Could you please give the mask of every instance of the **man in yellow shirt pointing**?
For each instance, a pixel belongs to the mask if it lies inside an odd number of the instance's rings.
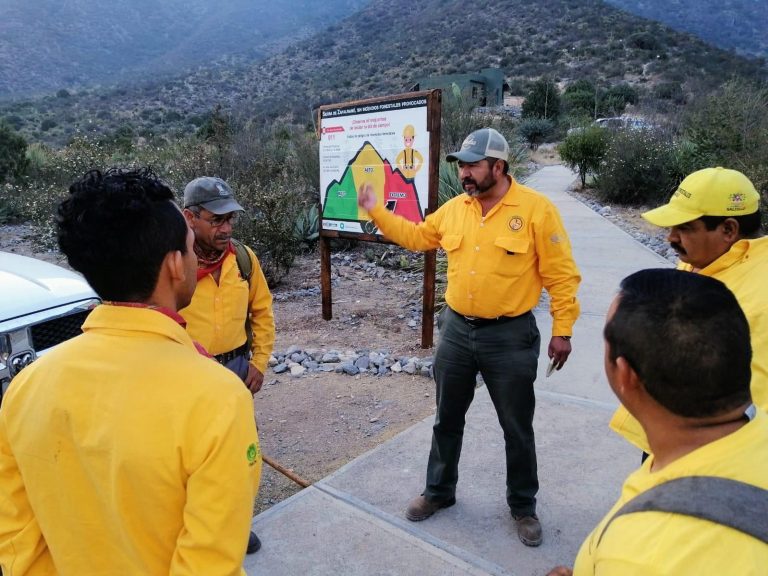
[[[387,238],[411,250],[429,250],[441,247],[447,252],[448,266],[446,308],[438,320],[440,335],[434,362],[437,408],[424,492],[408,505],[405,516],[412,521],[422,521],[440,509],[454,504],[465,417],[474,395],[477,372],[482,375],[504,432],[506,454],[507,500],[521,541],[528,546],[538,546],[542,540],[542,527],[536,514],[537,466],[533,427],[534,389],[541,338],[532,311],[545,287],[549,294],[553,326],[547,353],[559,370],[571,353],[572,328],[580,312],[576,294],[580,280],[567,235],[556,207],[544,196],[516,182],[508,173],[509,146],[502,135],[489,127],[469,134],[458,152],[447,155],[447,161],[458,162],[458,172],[465,193],[450,200],[418,225],[393,214],[378,202],[371,186],[362,186],[357,199]]]
[[[9,388],[0,411],[0,565],[5,576],[117,574],[197,574],[209,576],[245,576],[242,567],[254,501],[260,477],[261,459],[251,396],[234,374],[202,354],[186,331],[178,310],[188,304],[195,288],[197,261],[193,248],[194,237],[174,199],[173,191],[147,170],[90,172],[70,187],[70,195],[59,205],[57,221],[59,244],[71,267],[80,272],[105,302],[92,311],[83,326],[83,334],[60,345],[20,372]]]

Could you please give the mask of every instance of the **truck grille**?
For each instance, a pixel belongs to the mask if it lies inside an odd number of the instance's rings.
[[[42,351],[78,335],[82,332],[81,327],[91,310],[84,310],[34,325],[30,327],[32,347],[37,351]]]

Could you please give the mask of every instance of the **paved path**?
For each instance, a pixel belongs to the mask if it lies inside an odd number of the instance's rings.
[[[535,311],[542,335],[535,424],[540,482],[538,511],[544,527],[544,544],[534,550],[519,543],[505,500],[503,437],[485,387],[479,388],[467,418],[456,505],[421,523],[410,523],[401,515],[409,499],[422,491],[431,434],[431,416],[310,487],[254,518],[253,527],[264,543],[261,551],[245,560],[248,575],[290,576],[329,575],[391,576],[472,575],[544,575],[555,564],[571,564],[582,541],[618,496],[623,479],[639,462],[639,453],[608,430],[607,424],[616,402],[604,378],[602,366],[603,345],[601,333],[606,310],[622,278],[637,269],[671,265],[565,192],[576,177],[563,166],[551,166],[536,172],[526,183],[548,195],[561,211],[583,279],[579,294],[583,310],[573,336],[573,353],[564,369],[545,379],[546,351],[551,325],[547,310]]]

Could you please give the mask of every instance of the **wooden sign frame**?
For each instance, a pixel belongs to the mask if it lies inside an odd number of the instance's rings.
[[[423,210],[424,216],[436,211],[438,202],[441,108],[441,91],[436,89],[427,91],[409,93],[322,106],[318,110],[318,140],[323,134],[323,121],[327,123],[339,112],[343,111],[348,115],[353,107],[364,112],[381,109],[386,110],[403,102],[425,99],[427,111],[426,125],[429,136],[429,155],[424,163],[428,171],[428,184],[427,205]],[[392,244],[393,242],[378,234],[365,232],[352,232],[339,229],[323,229],[323,213],[325,206],[321,205],[320,237],[322,316],[326,321],[332,318],[331,253],[330,241],[334,238],[345,238],[371,242]],[[423,297],[421,347],[426,348],[433,346],[435,298],[436,252],[432,250],[424,253]]]

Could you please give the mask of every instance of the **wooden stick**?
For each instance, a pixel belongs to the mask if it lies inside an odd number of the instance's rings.
[[[304,488],[309,487],[311,483],[296,474],[265,454],[262,454],[263,461],[271,467],[302,487]]]

